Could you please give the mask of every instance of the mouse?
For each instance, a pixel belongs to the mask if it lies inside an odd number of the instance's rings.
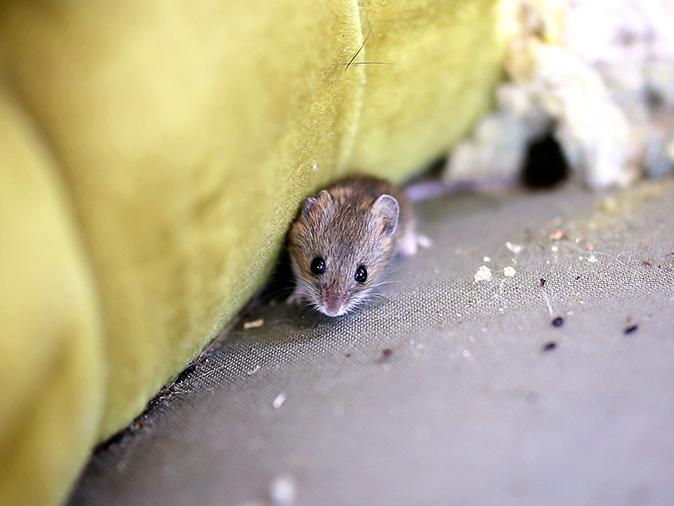
[[[428,247],[432,244],[427,237],[417,233],[413,205],[403,192],[393,184],[375,177],[360,176],[341,181],[305,199],[298,214],[288,233],[288,248],[295,287],[287,302],[293,304],[305,303],[327,316],[334,317],[345,315],[367,302],[385,279],[392,259],[397,255],[412,256],[422,247]]]

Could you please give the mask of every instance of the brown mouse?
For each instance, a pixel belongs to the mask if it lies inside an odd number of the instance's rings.
[[[336,184],[305,200],[298,217],[291,227],[288,238],[289,252],[296,285],[288,303],[306,302],[327,316],[341,316],[354,309],[367,300],[372,291],[381,284],[386,274],[390,259],[398,253],[408,256],[415,255],[419,246],[426,247],[430,245],[429,239],[416,233],[413,207],[401,191],[386,181],[370,177],[357,177]]]

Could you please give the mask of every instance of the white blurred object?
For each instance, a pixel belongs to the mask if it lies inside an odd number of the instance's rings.
[[[596,189],[627,185],[646,171],[650,176],[659,177],[672,170],[674,163],[674,33],[670,26],[674,17],[674,0],[503,0],[518,23],[512,38],[506,63],[508,81],[499,86],[496,96],[496,108],[479,123],[472,137],[457,146],[447,164],[446,179],[455,180],[498,176],[515,178],[522,168],[529,142],[550,131],[561,147],[572,170],[580,174],[589,186]]]

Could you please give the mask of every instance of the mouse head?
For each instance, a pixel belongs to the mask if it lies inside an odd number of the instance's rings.
[[[351,310],[364,301],[371,290],[380,284],[386,273],[387,265],[394,251],[395,234],[399,216],[399,204],[394,197],[384,193],[375,199],[360,196],[334,195],[324,190],[315,197],[307,198],[300,214],[289,233],[289,250],[293,269],[299,289],[314,307],[328,316],[340,316]]]

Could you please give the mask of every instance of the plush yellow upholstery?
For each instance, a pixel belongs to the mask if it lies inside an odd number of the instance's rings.
[[[503,54],[498,29],[498,0],[386,1],[209,0],[40,1],[5,1],[0,8],[0,342],[0,504],[49,504],[63,500],[93,444],[120,429],[142,410],[146,402],[209,341],[263,283],[278,254],[287,227],[304,195],[354,169],[400,181],[452,146],[488,106]]]

